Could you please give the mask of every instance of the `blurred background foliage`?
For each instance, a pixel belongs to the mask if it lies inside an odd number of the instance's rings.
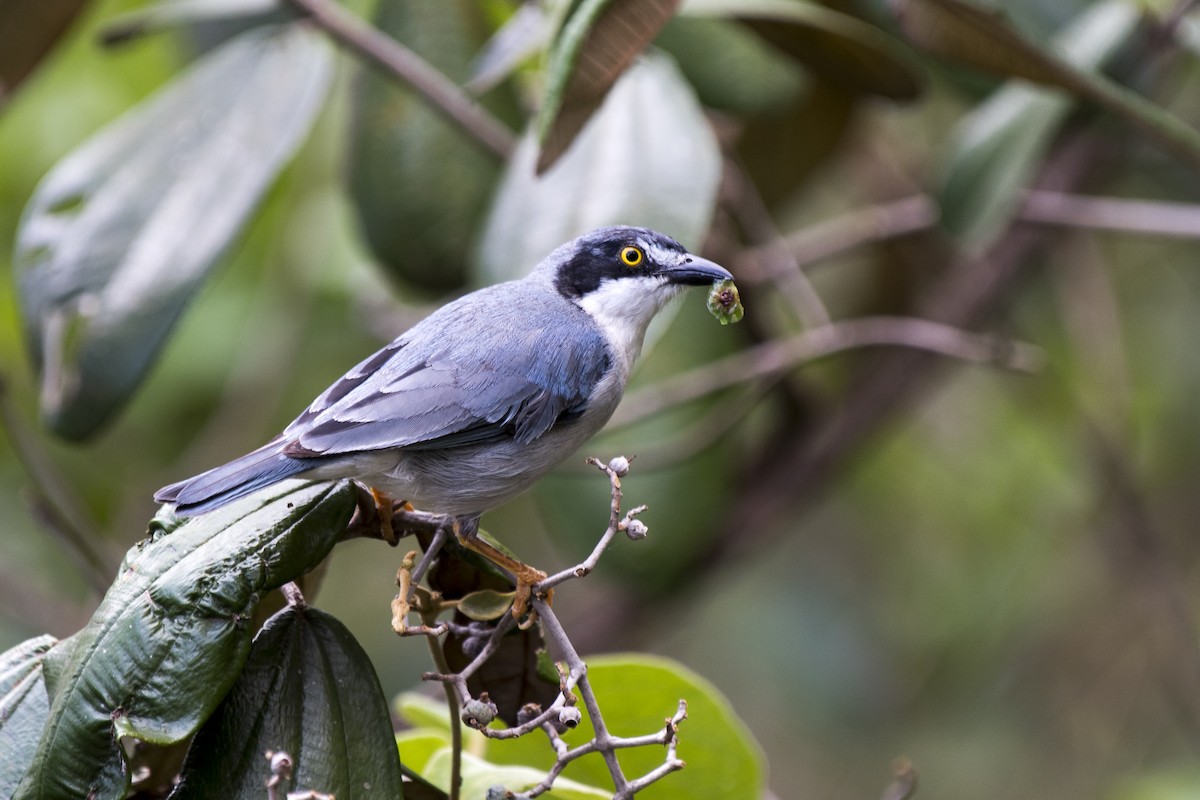
[[[0,649],[45,631],[65,637],[86,622],[123,550],[145,533],[153,489],[261,444],[348,367],[456,290],[509,276],[585,226],[622,221],[663,227],[737,273],[748,311],[742,326],[719,328],[691,295],[645,357],[617,426],[586,448],[588,455],[637,454],[625,497],[649,504],[650,540],[614,547],[593,577],[555,598],[568,628],[587,652],[635,649],[676,657],[721,688],[767,752],[772,789],[781,797],[877,797],[897,755],[916,762],[922,797],[1167,799],[1200,794],[1200,639],[1197,634],[1200,495],[1199,315],[1200,153],[1194,126],[1200,123],[1200,15],[1187,0],[1019,0],[990,7],[941,0],[699,1],[629,37],[629,58],[655,37],[578,138],[553,126],[591,112],[580,86],[558,85],[545,50],[566,8],[548,3],[540,15],[504,1],[355,0],[346,6],[413,48],[456,82],[472,81],[490,112],[516,132],[536,124],[570,146],[537,182],[532,134],[504,162],[386,77],[341,54],[331,87],[298,151],[197,292],[140,386],[111,414],[69,442],[41,422],[38,376],[15,279],[0,280],[0,354],[8,445],[0,451],[0,505],[7,510],[0,573]],[[103,48],[99,38],[143,2],[24,2],[0,10],[0,261],[9,276],[20,222],[40,181],[70,152],[159,88],[237,27],[209,21]],[[316,603],[343,620],[368,651],[389,694],[412,687],[428,663],[424,647],[394,637],[387,622],[397,560],[361,540],[336,548]],[[540,567],[560,567],[585,555],[605,526],[608,487],[582,466],[583,455],[484,525]],[[735,386],[642,418],[673,377],[728,356],[718,371],[692,374],[712,389],[726,373]],[[544,96],[560,100],[559,118],[533,118]],[[64,527],[82,533],[94,555],[62,539]],[[951,326],[917,329],[913,317]]]

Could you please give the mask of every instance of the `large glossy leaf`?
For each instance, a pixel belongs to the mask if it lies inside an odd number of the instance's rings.
[[[128,398],[152,362],[194,290],[246,222],[254,207],[312,123],[330,79],[331,53],[319,33],[301,24],[250,30],[200,61],[150,100],[92,138],[56,166],[39,185],[22,218],[17,235],[15,260],[28,342],[41,377],[41,411],[49,427],[65,437],[82,438],[97,431]]]
[[[205,720],[237,677],[254,633],[248,621],[262,595],[316,567],[334,545],[354,510],[357,494],[350,483],[323,484],[289,481],[208,514],[183,521],[164,509],[151,523],[148,538],[128,551],[117,578],[86,628],[76,637],[56,675],[51,711],[34,763],[17,791],[18,798],[122,798],[129,782],[116,737],[129,736],[157,744],[169,744],[187,738]]]
[[[598,109],[617,80],[639,54],[650,44],[678,7],[680,0],[582,0],[575,9],[563,27],[550,56],[547,89],[536,123],[541,149],[537,162],[537,172],[544,172],[565,153],[593,113]]]
[[[1190,164],[1195,169],[1200,170],[1200,131],[1145,97],[1098,73],[1081,69],[1053,51],[1028,40],[1009,25],[1002,16],[959,0],[904,0],[899,6],[899,19],[909,38],[929,51],[945,58],[996,73],[1064,89],[1105,109],[1130,123]]]
[[[6,101],[11,93],[29,74],[51,48],[66,28],[86,5],[86,0],[6,0],[0,4],[0,107]]]
[[[1018,207],[1053,138],[1073,106],[1073,97],[1066,93],[1015,82],[1000,89],[962,122],[952,135],[939,196],[942,225],[961,245],[977,249],[987,246],[1004,227]],[[1056,48],[1077,68],[1099,70],[1135,32],[1139,16],[1134,8],[1121,0],[1113,0],[1093,6],[1056,38]]]
[[[559,244],[598,226],[621,223],[645,225],[668,233],[690,247],[699,247],[711,219],[720,176],[721,156],[720,149],[694,94],[669,58],[651,54],[637,62],[622,78],[572,148],[551,171],[536,176],[537,142],[527,135],[519,145],[499,189],[482,240],[479,259],[486,283],[522,276]]]
[[[803,63],[826,80],[853,91],[874,94],[897,100],[910,100],[919,95],[923,82],[923,73],[914,55],[902,44],[887,33],[859,19],[815,3],[802,0],[686,0],[680,13],[695,16],[720,16],[742,20],[767,40]]]
[[[255,639],[241,677],[193,741],[182,774],[182,781],[171,800],[226,798],[230,800],[261,800],[269,773],[265,751],[283,751],[293,757],[292,781],[284,786],[292,791],[316,791],[342,798],[402,798],[400,763],[386,700],[369,658],[348,630],[338,620],[310,606],[288,606],[270,619]]]
[[[502,168],[495,158],[423,101],[387,76],[370,71],[355,89],[349,177],[351,196],[367,242],[381,265],[404,285],[445,292],[462,286],[466,280],[477,233]],[[407,0],[379,4],[374,25],[408,46],[454,80],[465,79],[469,60],[488,35],[482,11],[475,0]],[[514,105],[506,92],[496,91],[486,101],[492,111]]]
[[[45,654],[56,642],[55,638],[47,635],[25,641],[0,655],[0,797],[12,797],[19,782],[35,755],[40,735],[49,715],[49,703],[42,666]]]

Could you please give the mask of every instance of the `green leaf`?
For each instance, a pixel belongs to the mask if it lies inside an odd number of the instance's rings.
[[[484,622],[496,620],[507,613],[512,604],[515,592],[499,592],[491,589],[472,592],[461,598],[457,607],[460,612],[471,620]]]
[[[1074,65],[1070,53],[1063,53],[1062,57],[1025,39],[998,15],[957,0],[906,0],[900,11],[900,21],[910,38],[934,54],[981,69],[1066,90],[1093,103],[1130,123],[1190,164],[1195,169],[1200,170],[1200,131],[1145,97],[1097,73],[1089,72]],[[1137,10],[1126,3],[1118,3],[1130,14]]]
[[[523,276],[559,244],[596,227],[620,223],[635,223],[667,232],[689,247],[699,247],[711,220],[721,173],[721,151],[695,95],[669,57],[650,53],[626,72],[571,150],[548,173],[536,176],[537,143],[528,135],[520,142],[495,197],[482,239],[479,260],[484,282],[494,282]]]
[[[680,0],[583,0],[567,20],[550,55],[547,91],[535,123],[541,149],[536,163],[537,173],[543,173],[564,154],[622,74],[639,54],[650,44],[678,8]]]
[[[28,344],[41,380],[40,410],[48,426],[61,435],[78,440],[94,433],[120,408],[141,380],[191,296],[248,219],[268,186],[297,147],[318,111],[331,75],[331,51],[320,33],[303,24],[248,31],[203,59],[151,99],[93,137],[56,166],[39,185],[19,224],[15,260]]]
[[[280,23],[297,16],[296,12],[276,0],[165,0],[154,5],[121,15],[107,22],[100,35],[101,41],[107,45],[119,44],[144,35],[202,23],[219,22],[234,20]]]
[[[468,90],[476,94],[481,94],[497,86],[516,70],[518,66],[548,48],[561,21],[559,16],[568,10],[565,3],[556,4],[556,14],[536,3],[522,3],[513,11],[512,15],[503,25],[482,47],[471,63],[470,76],[465,85]]]
[[[309,606],[288,606],[270,619],[257,636],[239,679],[193,741],[173,800],[214,797],[261,800],[270,770],[264,752],[287,752],[294,765],[291,781],[282,785],[289,791],[316,791],[342,798],[402,798],[400,762],[385,698],[368,656],[347,629],[332,616]]]
[[[488,790],[495,786],[503,786],[511,792],[525,791],[545,778],[545,771],[523,766],[497,765],[465,752],[462,759],[462,798],[481,798],[489,797]],[[548,800],[607,800],[612,797],[611,789],[606,790],[597,787],[612,784],[610,779],[595,786],[587,785],[568,778],[560,777],[555,782],[553,790],[539,796]],[[451,749],[445,747],[430,758],[424,776],[434,785],[448,790],[450,780]],[[544,740],[540,743],[546,747]]]
[[[421,99],[387,76],[369,71],[354,89],[349,181],[351,195],[365,239],[381,266],[401,284],[440,293],[465,285],[478,230],[500,175],[501,164]],[[422,56],[455,81],[465,79],[469,60],[488,35],[484,15],[475,0],[406,0],[380,4],[373,24]],[[491,93],[484,103],[493,113],[515,117],[516,104],[509,92],[501,90]]]
[[[356,506],[356,493],[350,483],[318,484],[292,480],[208,514],[183,520],[165,510],[151,522],[149,537],[129,550],[116,580],[85,629],[77,634],[56,680],[49,721],[42,736],[36,758],[17,795],[21,798],[121,798],[129,781],[115,737],[130,736],[158,744],[169,744],[187,738],[208,717],[237,677],[254,633],[248,622],[261,596],[314,568],[334,546]]]
[[[796,0],[688,0],[681,10],[681,15],[730,17],[742,20],[769,42],[807,66],[826,80],[855,92],[864,92],[902,101],[914,100],[923,89],[923,72],[914,54],[892,36],[876,27],[851,16],[815,3]]]
[[[1014,82],[1000,89],[963,121],[953,133],[938,196],[941,209],[941,224],[963,247],[983,249],[1007,226],[1059,129],[1074,104],[1071,95]],[[1120,0],[1113,0],[1093,7],[1078,18],[1056,40],[1056,46],[1077,67],[1094,70],[1102,67],[1135,32],[1138,19],[1135,9]]]
[[[662,730],[666,718],[673,716],[680,698],[688,702],[688,717],[680,726],[677,756],[686,762],[686,768],[668,776],[637,795],[641,799],[693,797],[708,800],[739,800],[762,797],[766,787],[764,758],[753,737],[714,685],[675,661],[636,653],[588,658],[588,676],[611,734],[622,736],[644,735]],[[486,755],[490,760],[548,769],[554,758],[544,742],[527,738],[491,744]],[[660,746],[619,750],[619,759],[625,775],[631,779],[647,773],[663,763],[663,750]],[[581,757],[566,768],[564,775],[589,786],[612,786],[605,763],[598,755]],[[584,743],[594,735],[585,709],[582,723],[563,737],[572,748]]]
[[[34,758],[40,735],[49,715],[49,702],[42,666],[45,655],[57,641],[53,637],[45,635],[21,643],[0,655],[0,797],[12,797],[19,782]]]
[[[705,107],[743,116],[773,115],[799,102],[806,92],[808,79],[799,63],[770,45],[744,26],[732,21],[679,15],[671,20],[656,39],[655,45],[672,56]]]
[[[86,5],[86,0],[5,0],[0,6],[0,107],[4,104],[16,88],[33,70]]]

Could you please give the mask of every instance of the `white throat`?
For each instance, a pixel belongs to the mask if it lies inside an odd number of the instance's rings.
[[[647,328],[654,317],[670,300],[678,295],[684,287],[668,283],[661,277],[628,277],[617,280],[604,280],[599,287],[579,300],[578,304],[595,320],[608,339],[615,355],[622,360],[626,375],[640,353]]]

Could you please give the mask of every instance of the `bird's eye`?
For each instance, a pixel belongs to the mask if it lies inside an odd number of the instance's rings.
[[[635,246],[625,246],[620,252],[620,258],[623,264],[628,267],[636,267],[640,265],[644,259],[644,254],[642,250]]]

